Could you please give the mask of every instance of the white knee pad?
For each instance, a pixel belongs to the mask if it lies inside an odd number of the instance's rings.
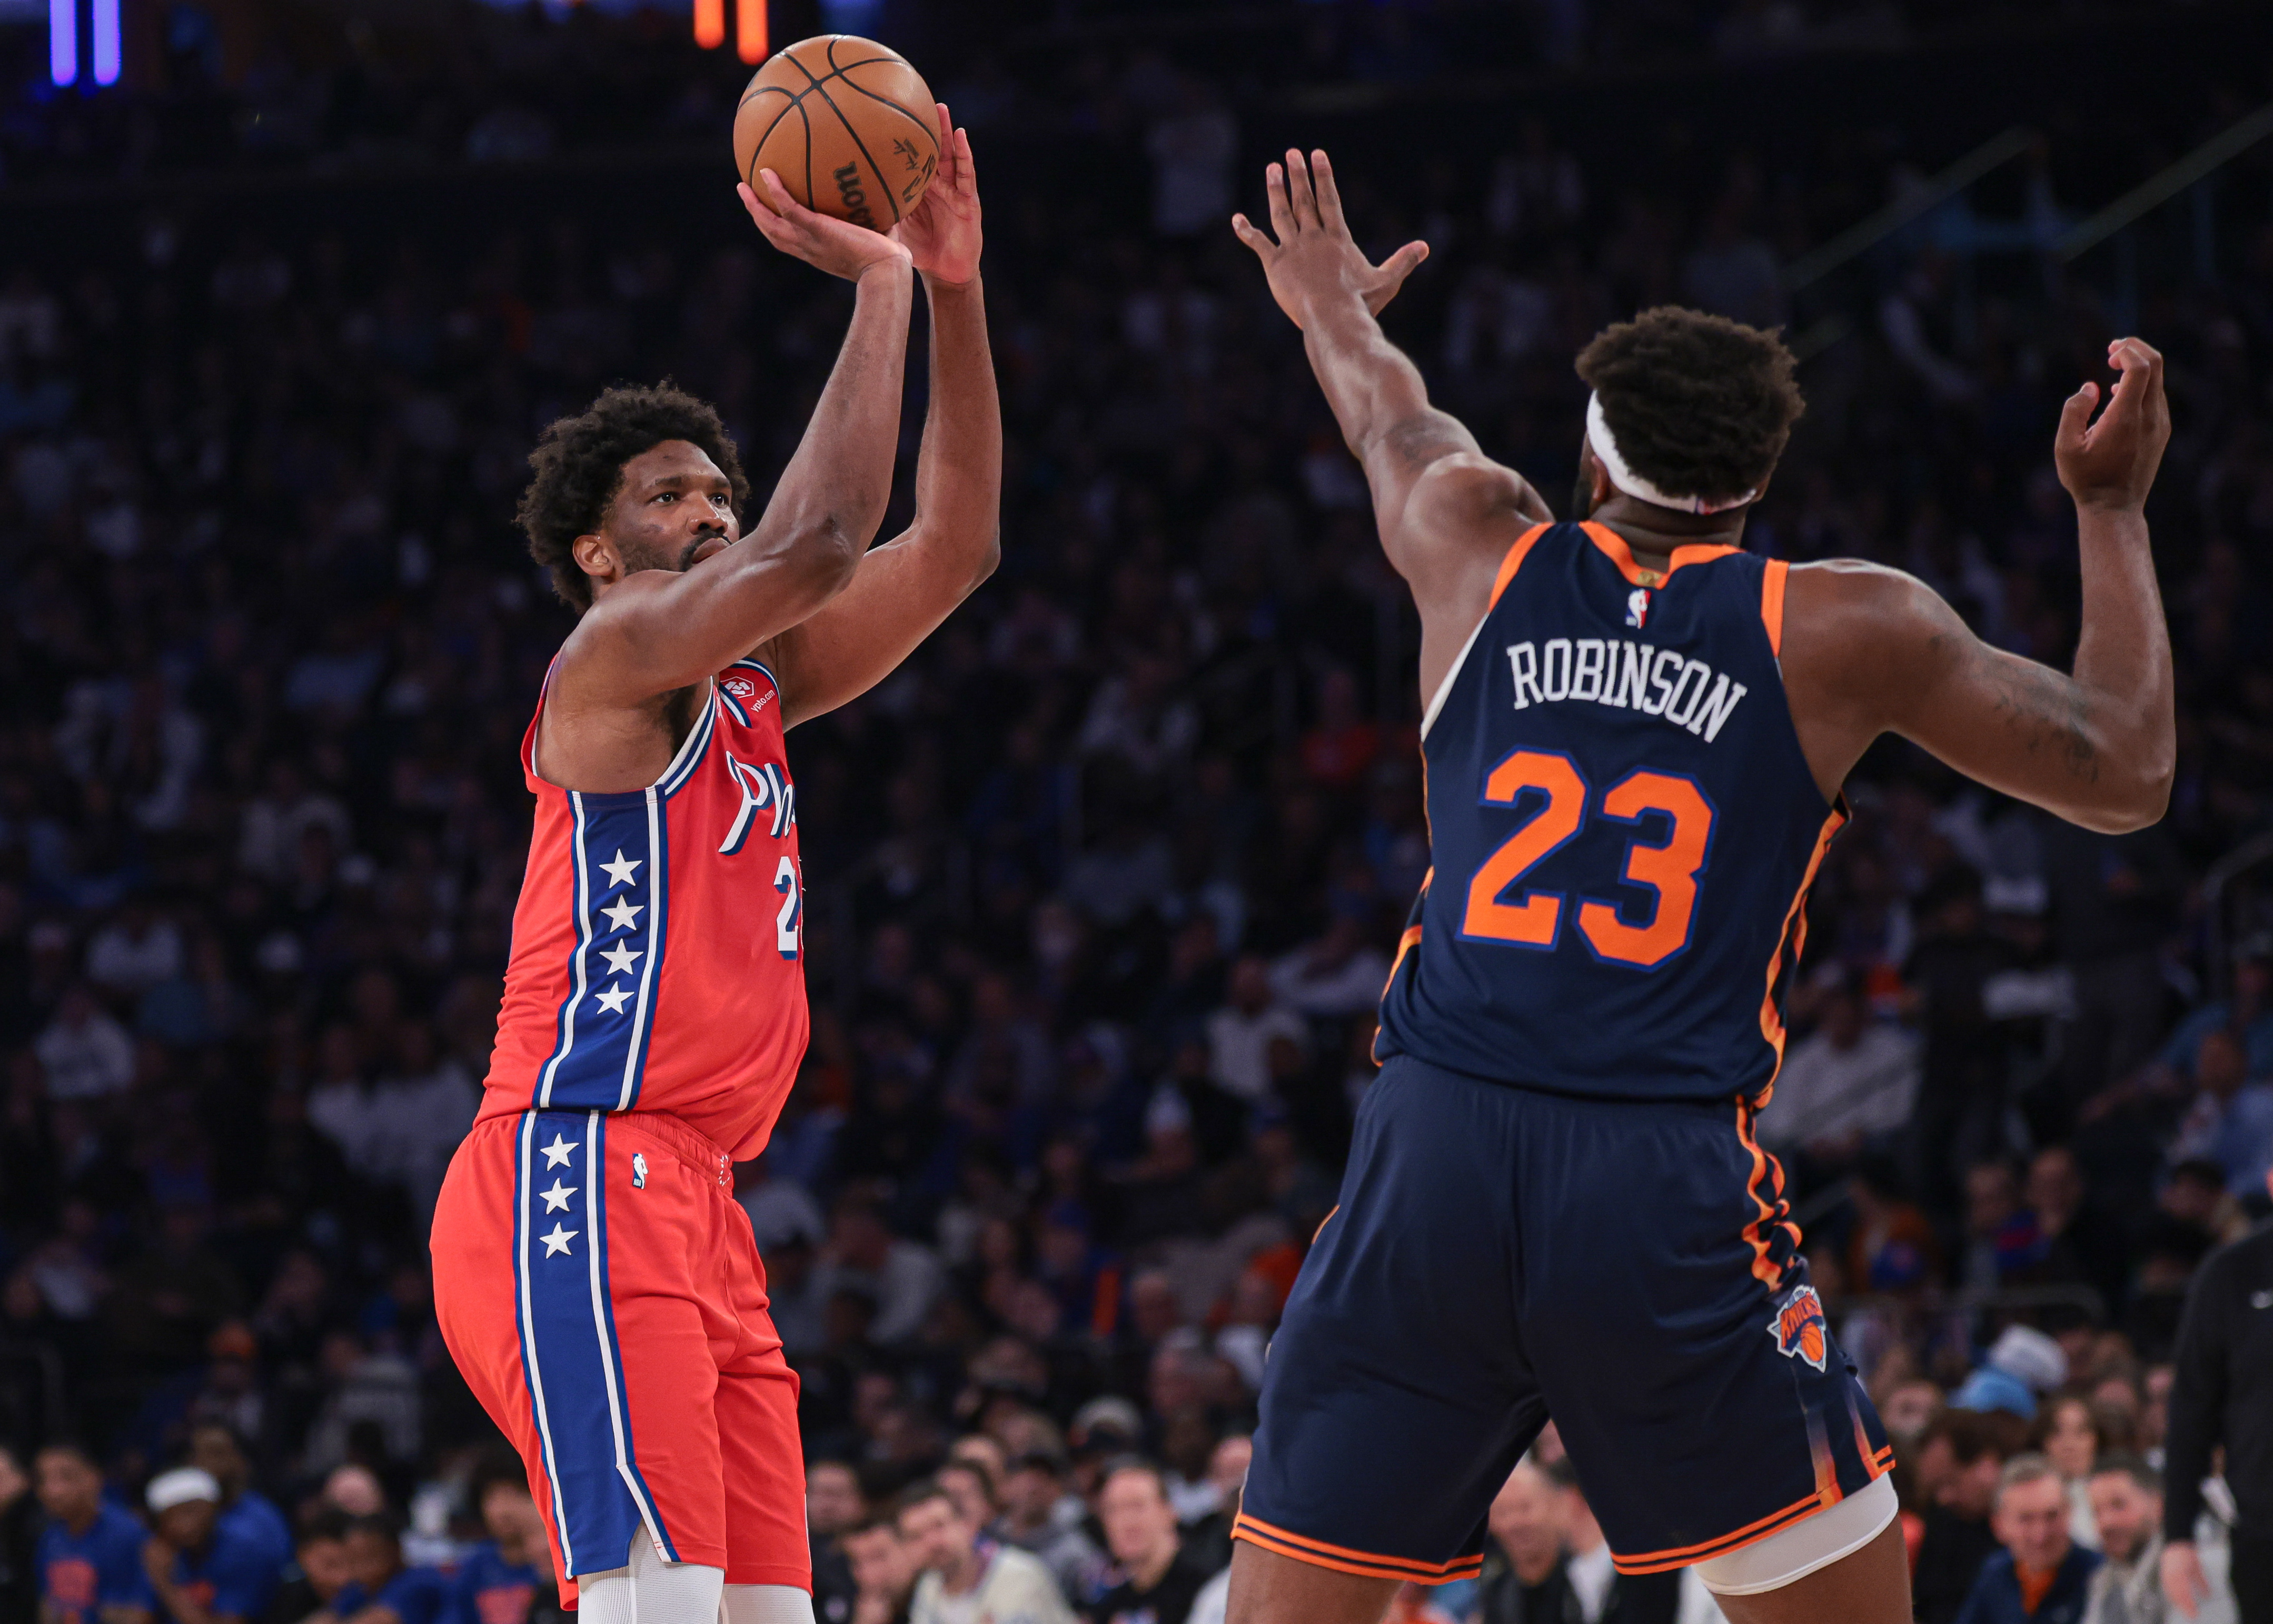
[[[812,1598],[809,1591],[794,1586],[774,1584],[730,1584],[724,1586],[723,1624],[816,1624]]]
[[[718,1624],[722,1615],[723,1568],[664,1560],[643,1531],[632,1538],[626,1567],[579,1576],[579,1624]]]

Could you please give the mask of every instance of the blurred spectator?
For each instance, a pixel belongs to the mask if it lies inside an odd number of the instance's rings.
[[[2007,1412],[2026,1423],[2037,1417],[2040,1395],[2056,1390],[2068,1379],[2067,1357],[2057,1341],[2029,1326],[2008,1326],[1992,1346],[1984,1360],[1950,1397],[1954,1408]]]
[[[0,1445],[0,1624],[35,1624],[39,1613],[41,1583],[38,1552],[41,1532],[40,1507],[29,1477],[14,1451]]]
[[[1197,1594],[1212,1575],[1185,1553],[1163,1473],[1150,1463],[1124,1459],[1108,1467],[1096,1495],[1097,1512],[1114,1567],[1115,1581],[1086,1610],[1091,1624],[1186,1624]]]
[[[832,1222],[829,1244],[817,1269],[814,1289],[826,1299],[846,1289],[862,1291],[876,1304],[868,1334],[878,1344],[891,1345],[906,1342],[919,1329],[946,1283],[944,1272],[935,1254],[919,1244],[894,1235],[874,1201],[855,1195],[839,1201]]]
[[[2001,1473],[1995,1500],[1995,1529],[2003,1549],[1986,1560],[1958,1616],[1959,1624],[2076,1624],[2082,1615],[2092,1575],[2100,1564],[2097,1553],[2074,1545],[2068,1537],[2069,1503],[2059,1474],[2042,1455],[2028,1455],[2009,1461]]]
[[[196,1466],[183,1466],[160,1474],[150,1482],[144,1496],[152,1516],[153,1532],[143,1552],[145,1569],[161,1619],[178,1624],[255,1624],[266,1615],[281,1570],[281,1560],[263,1538],[221,1529],[222,1488],[211,1474]]]
[[[873,1510],[867,1517],[843,1536],[844,1547],[857,1590],[851,1624],[908,1624],[910,1600],[919,1573],[919,1556],[901,1539],[894,1516]]]
[[[1545,1470],[1527,1457],[1518,1464],[1492,1502],[1488,1521],[1489,1538],[1477,1598],[1477,1624],[1564,1624],[1568,1591],[1563,1577],[1563,1517],[1558,1486]]]
[[[383,1513],[356,1517],[348,1528],[344,1547],[351,1575],[349,1586],[334,1598],[330,1611],[340,1624],[440,1624],[452,1599],[448,1583],[437,1568],[405,1565],[400,1535],[391,1519]]]
[[[910,1610],[910,1624],[1070,1624],[1073,1616],[1047,1568],[1038,1558],[1017,1547],[1002,1545],[983,1535],[984,1522],[969,1515],[945,1487],[934,1481],[905,1497],[897,1515],[900,1536],[919,1571]]]
[[[2168,1607],[2160,1583],[2162,1495],[2161,1477],[2136,1456],[2106,1455],[2091,1472],[2088,1488],[2103,1565],[2091,1576],[2082,1624],[2164,1624]]]
[[[1558,1458],[1545,1469],[1557,1487],[1564,1558],[1561,1578],[1567,1592],[1564,1615],[1587,1624],[1671,1624],[1679,1613],[1682,1586],[1679,1570],[1647,1575],[1625,1575],[1617,1572],[1612,1553],[1579,1485],[1575,1471],[1566,1456]]]
[[[103,1011],[93,994],[84,987],[75,987],[63,996],[53,1019],[38,1038],[34,1049],[45,1073],[48,1096],[56,1101],[89,1101],[121,1093],[132,1083],[135,1054],[125,1029]]]
[[[335,1507],[320,1506],[303,1516],[296,1544],[294,1566],[286,1572],[271,1603],[266,1624],[300,1624],[319,1616],[327,1620],[338,1619],[333,1603],[353,1583],[354,1571],[348,1547],[349,1515]],[[469,1624],[461,1618],[453,1624]]]
[[[2172,1162],[2198,1159],[2217,1164],[2233,1193],[2247,1193],[2263,1184],[2273,1164],[2273,1081],[2249,1079],[2247,1054],[2240,1040],[2230,1031],[2217,1029],[2203,1035],[2197,1049],[2194,1070],[2196,1094],[2179,1124],[2167,1154]]]
[[[1913,1475],[1918,1498],[1924,1501],[1922,1533],[1913,1564],[1913,1598],[1918,1624],[1953,1624],[1966,1604],[1984,1564],[1999,1547],[1991,1520],[2006,1462],[2020,1450],[2026,1429],[2016,1417],[2004,1412],[1950,1409],[1935,1420],[1917,1447]]]
[[[1799,1154],[1812,1183],[1844,1173],[1865,1149],[1885,1147],[1910,1117],[1918,1090],[1918,1041],[1901,1026],[1871,1020],[1863,987],[1850,978],[1827,996],[1817,1030],[1790,1048],[1776,1079],[1773,1099],[1759,1122],[1758,1133],[1764,1147]]]
[[[450,1581],[449,1599],[439,1624],[528,1624],[540,1595],[556,1591],[547,1533],[518,1458],[502,1455],[484,1462],[469,1481],[469,1492],[486,1538],[468,1550]]]
[[[2232,1588],[2245,1621],[2273,1615],[2273,1362],[2266,1354],[2267,1307],[2273,1307],[2273,1227],[2264,1227],[2216,1253],[2198,1269],[2187,1294],[2170,1388],[2162,1566],[2165,1588],[2179,1612],[2191,1615],[2209,1585],[2194,1541],[2205,1502],[2202,1485],[2213,1473],[2217,1451],[2224,1450],[2223,1476],[2235,1507],[2232,1530]]]
[[[806,1467],[807,1532],[811,1553],[815,1613],[822,1624],[848,1624],[858,1592],[844,1545],[844,1538],[866,1518],[867,1503],[856,1470],[845,1462],[825,1458],[810,1461]]]
[[[1082,1605],[1099,1589],[1106,1565],[1103,1553],[1082,1527],[1086,1512],[1078,1497],[1067,1493],[1063,1461],[1047,1451],[1030,1451],[1012,1459],[1004,1479],[1003,1515],[997,1530],[1003,1541],[1031,1553],[1045,1562],[1068,1600]]]
[[[1250,955],[1236,961],[1230,974],[1226,1004],[1207,1018],[1211,1076],[1217,1084],[1240,1100],[1254,1105],[1270,1098],[1272,1077],[1270,1052],[1272,1042],[1282,1041],[1306,1048],[1309,1033],[1300,1015],[1279,1001],[1266,963]]]
[[[75,1444],[59,1443],[42,1447],[34,1462],[37,1498],[49,1520],[38,1549],[43,1617],[50,1624],[151,1624],[154,1602],[144,1562],[145,1530],[131,1515],[104,1500],[101,1473],[91,1455]]]
[[[280,1508],[251,1486],[252,1469],[238,1433],[225,1422],[201,1419],[191,1427],[188,1462],[210,1474],[221,1490],[221,1530],[256,1549],[278,1570],[291,1560],[294,1544],[289,1527]]]
[[[2069,1537],[2078,1545],[2095,1550],[2101,1548],[2089,1488],[2104,1444],[2089,1401],[2082,1395],[2071,1392],[2054,1395],[2041,1408],[2032,1434],[2032,1443],[2059,1474],[2070,1506]]]

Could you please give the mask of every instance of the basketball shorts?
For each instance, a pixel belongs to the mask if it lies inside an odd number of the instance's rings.
[[[1279,1554],[1356,1575],[1435,1583],[1477,1573],[1490,1501],[1549,1417],[1622,1572],[1656,1573],[1720,1557],[1782,1531],[1863,1490],[1893,1464],[1883,1427],[1828,1327],[1783,1214],[1780,1169],[1757,1147],[1737,1105],[1595,1101],[1485,1082],[1398,1056],[1387,1063],[1364,1097],[1340,1199],[1304,1263],[1267,1356],[1252,1469],[1234,1535]]]
[[[649,1537],[666,1560],[723,1568],[727,1583],[811,1586],[795,1376],[769,1315],[763,1274],[747,1218],[731,1198],[732,1168],[724,1152],[687,1124],[668,1115],[551,1109],[478,1122],[455,1155],[437,1204],[431,1242],[437,1316],[446,1342],[474,1394],[521,1455],[564,1577],[625,1568],[635,1537]]]

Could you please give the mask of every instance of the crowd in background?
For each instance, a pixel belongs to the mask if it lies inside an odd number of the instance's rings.
[[[530,816],[515,749],[566,620],[508,525],[536,431],[614,380],[671,377],[718,403],[762,490],[801,431],[848,300],[738,227],[731,199],[649,211],[625,187],[471,221],[446,200],[392,216],[162,203],[74,239],[4,235],[0,283],[0,1597],[36,1590],[42,1515],[116,1566],[62,1624],[136,1624],[122,1606],[211,1624],[187,1587],[261,1492],[265,1621],[382,1605],[409,1624],[469,1605],[452,1575],[542,1566],[432,1322],[424,1222],[484,1072]],[[806,867],[814,1047],[768,1154],[739,1169],[813,1455],[826,1624],[962,1624],[1001,1554],[1033,1605],[1175,1623],[1219,1571],[1267,1337],[1338,1178],[1396,929],[1426,867],[1410,609],[1293,334],[1222,222],[1260,169],[1234,64],[1142,43],[1020,80],[981,52],[941,78],[978,145],[1008,442],[1002,569],[896,678],[790,741]],[[1804,305],[1783,268],[1950,155],[1919,125],[1764,149],[1669,124],[1610,152],[1534,116],[1416,166],[1369,163],[1365,125],[1336,138],[1352,215],[1371,242],[1426,235],[1436,252],[1390,317],[1444,402],[1564,507],[1584,401],[1570,357],[1607,320],[1669,300],[1792,328],[1811,406],[1746,545],[1795,561],[1850,553],[1915,570],[1997,644],[2060,664],[2077,635],[2074,522],[2049,459],[2056,405],[2128,326],[2165,350],[2177,429],[2150,513],[2179,669],[2181,775],[2164,824],[2103,838],[1999,800],[1891,741],[1866,758],[1816,889],[1788,1060],[1760,1134],[1783,1158],[1816,1282],[1897,1438],[1925,1620],[1956,1618],[2015,1506],[2060,1494],[2059,1535],[2130,1571],[2162,1455],[2179,1304],[2202,1258],[2265,1213],[2273,1146],[2273,934],[2209,935],[2203,872],[2265,825],[2273,784],[2273,601],[2260,572],[2273,527],[2273,213],[2262,159],[2221,178],[2214,251],[2114,287],[2060,268],[2052,235],[2128,181],[2038,152],[2007,207],[1959,199],[1858,265],[1844,312]],[[1399,1605],[1516,1624],[1551,1568],[1590,1622],[1613,1605],[1598,1534],[1550,1444],[1504,1494],[1483,1583]],[[2143,148],[2183,148],[2262,85],[2193,86]],[[73,117],[133,123],[133,102],[24,116],[0,142],[53,141]],[[618,27],[634,85],[666,49],[636,23],[581,18],[562,39]],[[1054,161],[1088,178],[1080,198],[1018,189]],[[292,91],[271,74],[229,105]]]

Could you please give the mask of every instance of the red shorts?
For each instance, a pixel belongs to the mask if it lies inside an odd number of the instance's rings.
[[[795,1376],[782,1355],[748,1220],[731,1198],[731,1164],[717,1146],[679,1119],[658,1112],[536,1110],[477,1123],[455,1155],[437,1205],[431,1241],[437,1316],[446,1342],[474,1394],[521,1454],[564,1579],[626,1567],[634,1538],[650,1535],[668,1560],[724,1568],[726,1583],[811,1586]]]

